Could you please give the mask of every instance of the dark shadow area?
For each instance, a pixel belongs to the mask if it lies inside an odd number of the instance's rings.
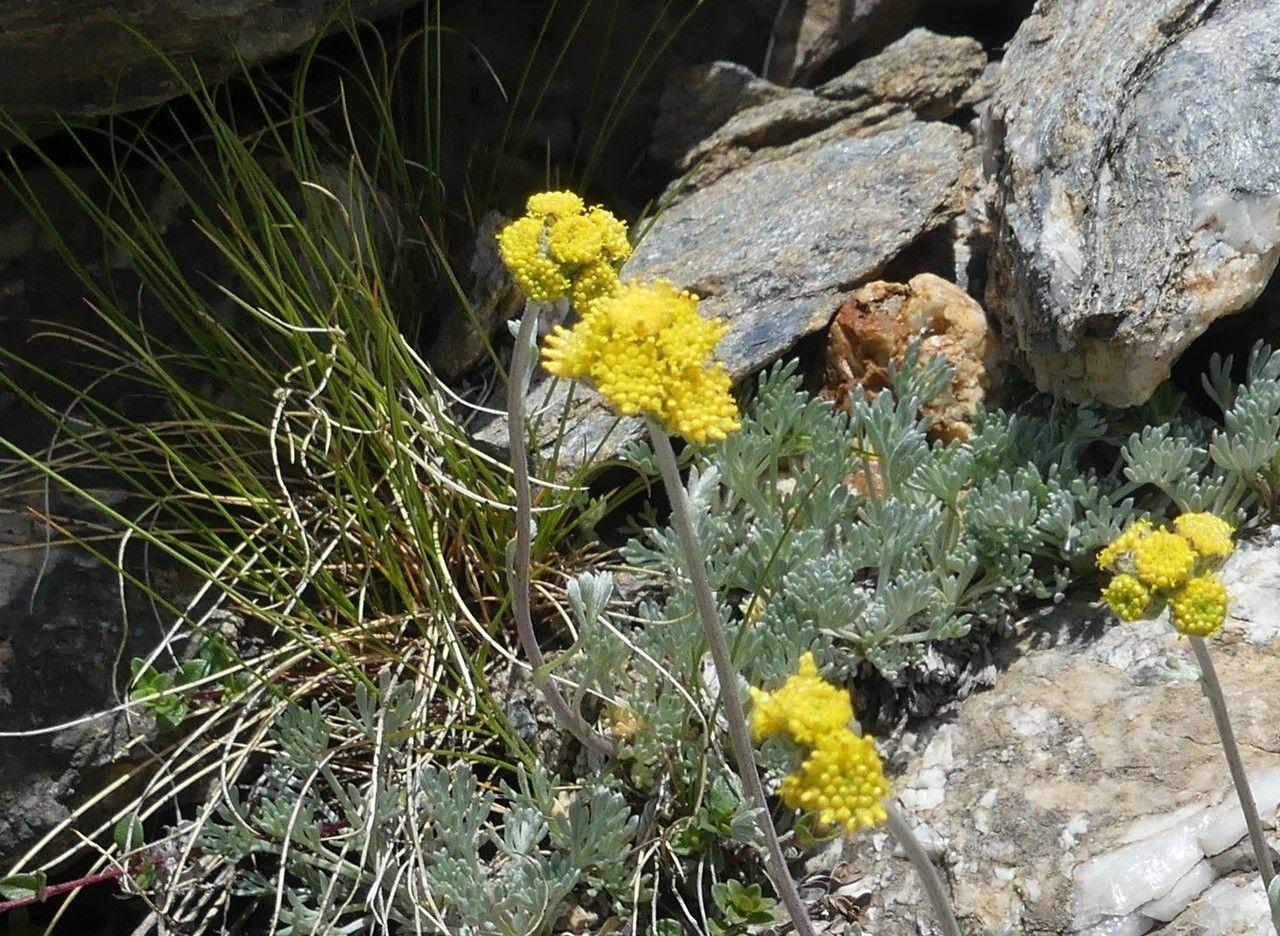
[[[807,84],[816,86],[842,74],[862,59],[876,54],[914,28],[923,27],[942,35],[971,36],[981,41],[990,58],[997,59],[1002,56],[1004,47],[1033,9],[1034,0],[968,0],[964,3],[953,0],[924,0],[924,2],[902,2],[897,16],[886,15],[878,19],[876,28],[865,35],[857,42],[835,55],[818,70]]]
[[[1186,394],[1191,402],[1205,414],[1215,418],[1220,414],[1205,392],[1201,378],[1208,370],[1210,360],[1214,354],[1232,357],[1231,376],[1236,383],[1243,379],[1251,349],[1261,340],[1274,347],[1280,344],[1280,276],[1273,275],[1262,293],[1252,306],[1242,311],[1217,319],[1182,354],[1174,364],[1171,374],[1172,382]]]

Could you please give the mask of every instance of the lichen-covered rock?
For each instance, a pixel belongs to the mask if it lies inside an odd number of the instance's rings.
[[[717,351],[736,380],[755,373],[790,349],[800,337],[825,328],[844,298],[913,243],[944,226],[962,209],[971,179],[968,138],[952,125],[913,121],[878,134],[834,141],[781,158],[765,161],[731,173],[667,209],[644,236],[623,271],[624,278],[667,279],[702,296],[702,314],[724,318],[730,330]],[[565,437],[559,443],[563,468],[609,457],[639,430],[635,420],[618,421],[595,395],[576,385]],[[549,382],[534,388],[528,411],[542,413],[538,437],[548,445],[555,437],[567,392],[562,381],[548,398]],[[498,445],[505,441],[505,425],[489,425],[480,437]]]
[[[930,273],[916,275],[906,284],[875,281],[861,288],[842,305],[829,329],[823,381],[824,394],[842,406],[853,392],[877,393],[888,387],[890,367],[901,364],[911,344],[919,341],[922,359],[942,354],[954,371],[950,386],[925,409],[934,421],[931,433],[942,440],[965,439],[971,436],[971,419],[997,375],[999,347],[982,307],[956,285]]]
[[[1190,648],[1164,620],[1122,624],[1083,601],[1071,601],[1026,628],[1016,644],[998,655],[1009,661],[992,686],[958,703],[943,725],[923,734],[894,786],[944,870],[966,932],[1140,934],[1156,928],[1180,936],[1263,936],[1270,931],[1269,915],[1240,812]],[[1243,545],[1224,567],[1224,579],[1238,599],[1222,632],[1210,641],[1258,805],[1274,843],[1280,797],[1280,761],[1274,728],[1280,721],[1280,695],[1262,690],[1280,681],[1280,538],[1274,530],[1265,542]],[[933,932],[916,877],[882,837],[847,838],[810,865],[829,872],[843,860],[860,873],[846,887],[866,903],[860,924],[875,936],[910,936]]]
[[[56,117],[87,118],[144,107],[185,93],[180,81],[157,56],[157,50],[182,67],[193,61],[204,80],[215,80],[245,65],[263,61],[298,49],[329,25],[340,4],[327,0],[167,0],[147,3],[119,3],[106,0],[43,0],[0,4],[0,107],[35,134],[56,126]],[[376,18],[409,6],[409,0],[358,0],[350,5],[355,15]]]
[[[1153,0],[1068,0],[1039,4],[1009,46],[985,124],[995,237],[989,264],[987,308],[1007,326],[1040,387],[1120,406],[1142,402],[1168,374],[1173,360],[1214,320],[1249,306],[1266,286],[1280,254],[1280,122],[1270,119],[1280,78],[1280,3],[1275,0]]]

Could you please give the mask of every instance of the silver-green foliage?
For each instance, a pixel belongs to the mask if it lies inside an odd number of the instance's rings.
[[[1222,412],[1221,423],[1206,431],[1202,421],[1181,413],[1168,420],[1133,434],[1123,452],[1126,476],[1134,483],[1154,487],[1180,511],[1209,511],[1237,521],[1261,510],[1269,512],[1275,508],[1275,494],[1280,476],[1280,354],[1260,342],[1249,355],[1240,384],[1232,382],[1232,358],[1213,357],[1202,383],[1209,398]]]
[[[292,707],[277,722],[271,737],[278,751],[250,803],[233,794],[217,819],[205,827],[202,847],[239,865],[238,888],[242,895],[277,904],[273,920],[262,929],[283,936],[316,932],[351,933],[389,932],[523,936],[548,932],[571,892],[620,900],[631,893],[629,854],[637,823],[622,795],[600,783],[588,783],[561,798],[539,766],[515,772],[514,783],[482,783],[465,764],[449,770],[426,763],[406,739],[419,736],[413,685],[384,686],[378,691],[359,689],[354,710]],[[343,766],[360,748],[372,748],[376,773],[355,776]]]
[[[1005,623],[1020,598],[1053,599],[1132,516],[1133,500],[1122,495],[1117,471],[1103,476],[1082,464],[1085,450],[1108,435],[1108,427],[1094,410],[1041,400],[1021,414],[979,413],[971,439],[946,443],[931,440],[922,408],[944,388],[950,375],[940,358],[920,363],[913,356],[893,375],[891,392],[853,401],[845,414],[803,392],[793,368],[778,368],[765,377],[742,429],[691,468],[689,487],[714,584],[733,626],[744,673],[753,683],[774,679],[793,667],[796,655],[811,646],[829,647],[831,661],[848,673],[866,661],[891,680],[918,662],[931,643],[961,637],[974,628]],[[661,572],[675,587],[657,619],[684,620],[691,609],[672,532],[654,526],[628,546],[629,560]],[[680,640],[669,627],[659,641]],[[692,644],[684,648],[686,660],[697,652]]]

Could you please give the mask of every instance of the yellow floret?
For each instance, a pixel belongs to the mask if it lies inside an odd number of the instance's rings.
[[[1184,538],[1166,530],[1156,530],[1143,538],[1133,549],[1133,559],[1138,578],[1149,588],[1167,590],[1178,588],[1190,578],[1195,562],[1195,552]]]
[[[580,313],[585,314],[596,300],[612,294],[618,285],[617,270],[630,251],[625,224],[603,208],[585,209],[581,198],[571,192],[542,192],[529,198],[527,214],[508,225],[498,234],[500,253],[513,278],[529,300],[547,302],[569,298]]]
[[[523,217],[506,226],[498,235],[500,253],[514,280],[531,301],[554,301],[563,298],[569,287],[569,280],[558,264],[543,254],[542,243],[543,223],[535,218]]]
[[[611,263],[605,260],[597,260],[575,270],[572,279],[570,298],[575,309],[579,310],[582,314],[586,314],[597,300],[613,294],[619,283],[617,271]]]
[[[570,331],[558,331],[549,338],[544,349],[544,362],[552,374],[590,380],[618,411],[626,415],[645,414],[663,423],[668,430],[697,443],[721,439],[739,427],[737,408],[730,392],[730,381],[723,367],[707,360],[726,330],[721,322],[700,317],[697,297],[664,281],[648,284],[631,282],[617,286],[610,294],[595,299]]]
[[[1224,584],[1212,573],[1191,578],[1170,600],[1172,625],[1181,633],[1190,636],[1209,636],[1221,627],[1225,619],[1229,594]]]
[[[571,215],[554,220],[548,227],[547,244],[548,253],[551,258],[565,265],[578,266],[590,263],[599,259],[603,248],[603,240],[599,228],[583,215]]]
[[[1213,560],[1221,560],[1229,556],[1234,548],[1231,525],[1217,516],[1207,513],[1189,513],[1179,516],[1174,522],[1175,530],[1187,540],[1194,550],[1203,557]]]
[[[1142,519],[1131,524],[1109,545],[1099,552],[1097,559],[1097,566],[1104,571],[1112,571],[1118,559],[1123,555],[1132,551],[1152,530],[1153,526],[1150,520]]]
[[[578,195],[569,191],[547,191],[530,196],[527,201],[526,208],[529,216],[541,219],[554,219],[581,214],[584,210],[584,203]]]
[[[1115,576],[1102,592],[1102,598],[1123,621],[1134,621],[1147,616],[1152,602],[1151,592],[1134,576],[1122,573]]]
[[[584,217],[597,228],[601,236],[603,255],[611,261],[620,262],[631,256],[632,248],[627,236],[627,225],[603,207],[596,206],[589,209]]]
[[[813,745],[820,736],[845,729],[855,713],[848,692],[826,681],[820,676],[812,653],[806,652],[800,659],[796,673],[789,677],[779,689],[770,693],[751,687],[753,706],[751,721],[756,742],[785,735],[800,744]]]
[[[786,776],[780,784],[779,794],[785,805],[813,813],[824,826],[839,825],[850,831],[879,824],[887,818],[883,800],[891,793],[881,761],[870,738],[856,734],[848,728],[821,735],[797,772]]]

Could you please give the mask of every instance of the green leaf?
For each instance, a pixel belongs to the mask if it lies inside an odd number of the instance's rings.
[[[18,900],[34,896],[39,896],[44,890],[47,884],[47,878],[44,872],[29,873],[13,875],[0,879],[0,895],[7,900]]]
[[[141,822],[135,814],[124,817],[116,823],[113,832],[113,838],[116,845],[124,852],[135,850],[145,844],[145,833]]]

